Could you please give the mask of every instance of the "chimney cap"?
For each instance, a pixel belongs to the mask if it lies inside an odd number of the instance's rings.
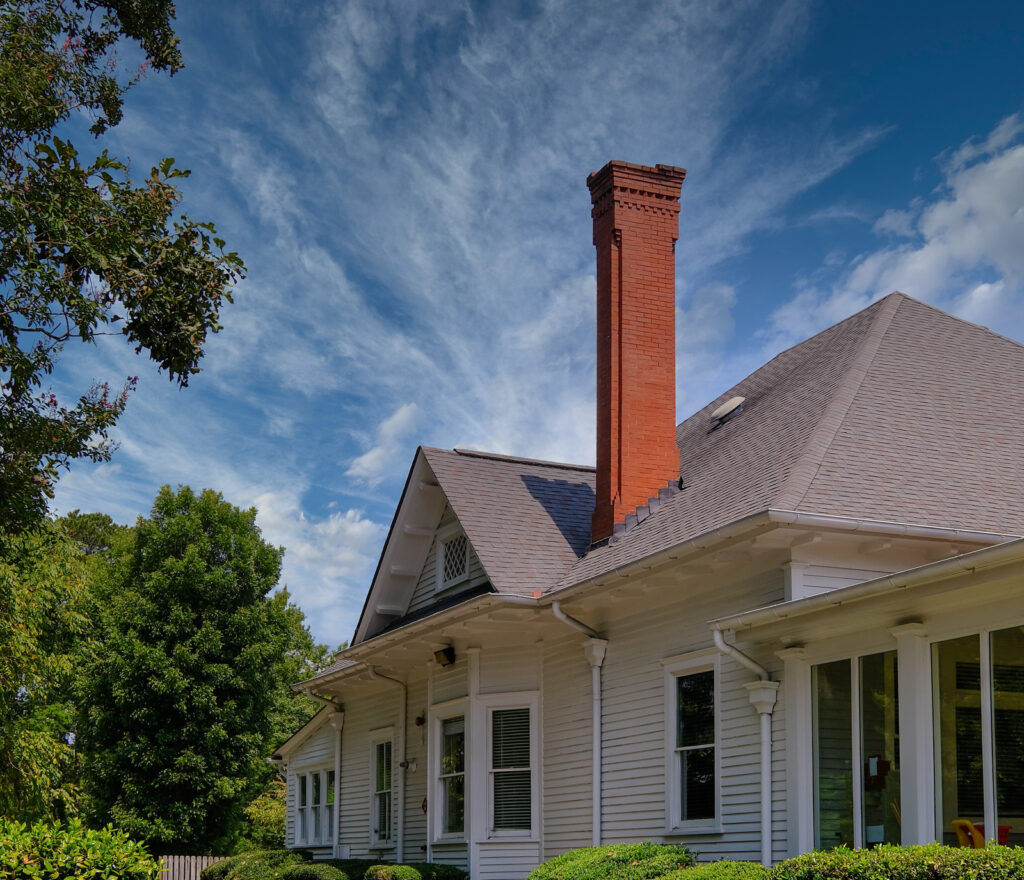
[[[664,178],[666,183],[677,181],[681,184],[686,174],[686,170],[680,167],[663,164],[648,166],[617,160],[611,160],[598,171],[590,173],[587,178],[587,185],[593,190],[595,182],[607,175],[620,174],[639,179]]]

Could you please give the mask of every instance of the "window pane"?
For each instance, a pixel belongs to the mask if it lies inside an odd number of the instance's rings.
[[[715,817],[715,765],[713,748],[683,750],[679,752],[681,777],[681,820],[711,819]]]
[[[465,731],[464,716],[444,720],[442,724],[442,736],[441,775],[464,772]]]
[[[326,803],[331,804],[335,803],[335,771],[328,771],[327,778],[328,779],[327,786],[327,796]]]
[[[527,771],[502,771],[493,774],[494,788],[494,829],[513,829],[528,830],[531,826],[531,772]]]
[[[447,777],[443,782],[443,792],[444,802],[443,806],[444,828],[445,833],[459,833],[464,831],[464,776]]]
[[[376,788],[377,792],[390,790],[391,786],[391,742],[378,743],[376,747]]]
[[[307,794],[306,775],[299,775],[296,782],[298,793],[299,806],[307,806]]]
[[[311,800],[313,805],[319,805],[321,802],[321,776],[319,772],[312,774],[312,796]]]
[[[934,697],[938,708],[935,741],[935,758],[939,785],[936,792],[937,832],[941,841],[954,846],[958,841],[951,824],[956,819],[966,819],[976,824],[983,823],[984,802],[983,795],[980,670],[980,638],[976,635],[941,642],[933,645],[933,665],[937,688]]]
[[[812,667],[812,687],[814,730],[815,824],[815,846],[819,849],[829,849],[841,845],[853,846],[852,708],[851,703],[851,667],[849,659]]]
[[[389,840],[391,835],[391,803],[390,792],[376,795],[376,805],[375,816],[376,822],[375,835],[378,840]]]
[[[714,674],[711,669],[697,674],[681,676],[677,679],[677,746],[692,746],[713,744],[715,739],[714,732]]]
[[[897,691],[897,659],[895,650],[864,657],[860,659],[861,739],[864,790],[862,794],[864,842],[868,847],[883,843],[900,843],[899,722]]]
[[[995,787],[999,843],[1024,844],[1024,628],[1016,627],[992,633],[991,640],[994,722]],[[985,836],[993,839],[997,835],[987,829]]]
[[[493,769],[508,768],[528,768],[530,764],[530,721],[528,707],[519,709],[495,710],[492,714],[492,765]]]

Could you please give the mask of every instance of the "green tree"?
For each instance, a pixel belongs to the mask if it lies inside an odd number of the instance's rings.
[[[267,784],[266,758],[282,720],[283,697],[295,668],[296,633],[309,634],[284,591],[270,595],[278,580],[282,551],[265,543],[255,523],[255,510],[239,510],[208,489],[197,495],[185,487],[175,492],[165,486],[157,496],[149,518],[137,521],[126,555],[114,563],[103,612],[101,639],[91,647],[81,691],[80,743],[83,750],[83,780],[93,821],[112,822],[134,836],[148,840],[156,852],[226,852],[239,833],[244,808]]]
[[[88,629],[85,570],[74,544],[54,524],[46,523],[35,531],[11,534],[0,531],[0,765],[0,816],[25,820],[66,818],[77,811],[77,761],[73,736],[74,716],[72,693],[78,647]]]
[[[26,528],[42,520],[58,473],[76,459],[105,460],[112,453],[107,434],[123,410],[135,379],[129,378],[119,391],[102,382],[83,389],[77,399],[62,400],[43,385],[68,340],[94,341],[99,334],[122,333],[138,352],[144,351],[182,387],[198,368],[207,334],[219,330],[219,309],[244,268],[236,253],[226,252],[212,225],[178,214],[178,181],[188,174],[167,157],[156,163],[144,179],[135,183],[126,165],[104,151],[86,158],[61,133],[72,116],[87,117],[97,138],[121,120],[124,94],[147,68],[175,73],[183,64],[173,28],[174,6],[170,0],[1,0],[0,5],[0,529]],[[143,56],[142,68],[129,69],[119,62],[118,48]]]

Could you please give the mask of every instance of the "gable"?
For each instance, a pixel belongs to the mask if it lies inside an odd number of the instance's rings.
[[[446,503],[421,571],[404,614],[413,615],[423,611],[439,599],[481,585],[487,581],[487,574],[471,542],[466,537],[465,554],[465,574],[449,585],[445,585],[445,551],[448,544],[464,535],[464,531],[450,505]]]

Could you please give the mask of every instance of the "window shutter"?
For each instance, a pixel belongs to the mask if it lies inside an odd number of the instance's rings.
[[[508,829],[527,830],[531,828],[532,814],[532,785],[530,763],[530,717],[528,707],[519,709],[495,710],[492,714],[492,744],[493,816],[495,829]]]

